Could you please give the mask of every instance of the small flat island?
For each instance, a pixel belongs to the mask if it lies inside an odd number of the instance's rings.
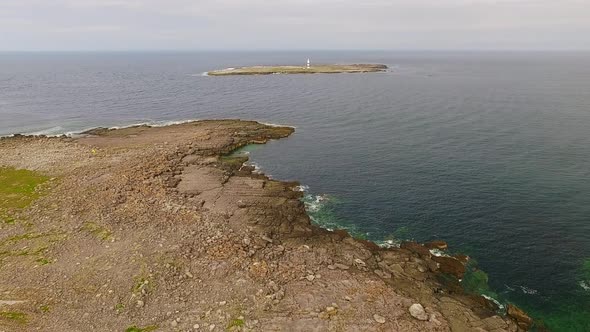
[[[247,75],[258,75],[281,74],[321,74],[344,73],[358,73],[381,72],[385,71],[388,67],[382,64],[329,64],[325,65],[321,64],[317,65],[310,65],[308,61],[308,66],[296,66],[292,65],[282,66],[257,66],[221,69],[208,72],[209,76]]]

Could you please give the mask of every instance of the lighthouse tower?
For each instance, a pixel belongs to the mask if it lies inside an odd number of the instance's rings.
[[[306,68],[309,69],[310,69],[310,60],[308,57],[307,62]]]

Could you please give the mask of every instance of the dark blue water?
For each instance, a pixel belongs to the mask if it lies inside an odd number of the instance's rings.
[[[328,227],[345,227],[358,236],[380,241],[407,239],[445,239],[454,250],[470,254],[491,278],[486,292],[503,301],[516,302],[557,331],[590,331],[590,53],[421,53],[354,52],[204,53],[11,53],[0,54],[0,136],[19,132],[55,134],[96,127],[210,118],[243,118],[297,126],[297,133],[288,139],[273,142],[250,152],[254,161],[275,178],[297,180],[308,186],[308,200],[323,199],[310,207],[313,218]],[[203,77],[206,70],[244,65],[302,63],[310,56],[313,62],[370,62],[390,64],[392,71],[378,74],[304,75],[278,75],[254,77]]]

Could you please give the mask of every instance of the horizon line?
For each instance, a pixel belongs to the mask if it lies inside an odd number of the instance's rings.
[[[553,52],[557,53],[574,52],[590,52],[590,48],[566,49],[463,49],[459,48],[455,49],[421,49],[419,48],[413,49],[348,49],[344,48],[340,49],[321,49],[319,48],[299,49],[206,49],[149,49],[144,49],[76,49],[52,49],[26,50],[0,50],[0,53],[132,53],[143,52],[166,53],[184,53],[207,52],[311,52],[403,52],[494,52],[498,53],[503,52]]]

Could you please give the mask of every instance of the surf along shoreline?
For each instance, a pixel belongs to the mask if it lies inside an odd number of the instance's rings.
[[[383,248],[367,240],[354,239],[344,230],[329,231],[312,224],[301,200],[303,193],[297,189],[299,183],[276,181],[246,165],[247,157],[230,155],[232,151],[249,144],[265,144],[268,140],[289,137],[295,128],[238,120],[205,120],[158,127],[144,125],[116,129],[96,128],[72,137],[16,136],[0,139],[0,166],[30,170],[54,179],[47,193],[24,209],[13,212],[17,224],[2,226],[2,246],[10,252],[23,245],[42,248],[43,264],[26,255],[4,255],[0,277],[10,281],[0,289],[11,297],[0,301],[18,301],[5,312],[19,313],[26,321],[0,318],[0,325],[22,330],[42,324],[48,330],[86,327],[69,303],[82,302],[89,324],[117,329],[126,326],[177,326],[195,322],[188,313],[196,307],[203,312],[198,321],[217,326],[233,323],[254,329],[287,326],[319,326],[331,330],[342,324],[354,330],[389,329],[402,326],[407,330],[484,329],[528,330],[533,322],[515,306],[508,306],[508,317],[497,316],[495,304],[478,295],[466,294],[459,283],[466,271],[467,257],[434,255],[435,250],[446,250],[447,244],[441,240],[429,243],[402,242],[399,248]],[[109,279],[108,291],[79,292],[79,287],[92,288]],[[227,304],[243,303],[243,295],[248,299],[238,315],[225,309]],[[65,238],[44,243],[46,237],[30,235],[65,234]],[[214,318],[206,314],[211,307],[228,313]],[[117,268],[104,272],[95,263],[99,261]],[[8,277],[18,271],[27,271],[27,276],[16,280]],[[160,308],[172,308],[179,312],[173,318]],[[120,309],[104,312],[102,301]],[[82,267],[76,265],[81,254],[89,255]],[[233,284],[243,284],[239,291],[226,289]],[[53,287],[29,291],[48,283]],[[41,306],[50,306],[51,310],[38,312]],[[71,281],[57,284],[64,277]],[[285,312],[292,318],[284,322]]]

